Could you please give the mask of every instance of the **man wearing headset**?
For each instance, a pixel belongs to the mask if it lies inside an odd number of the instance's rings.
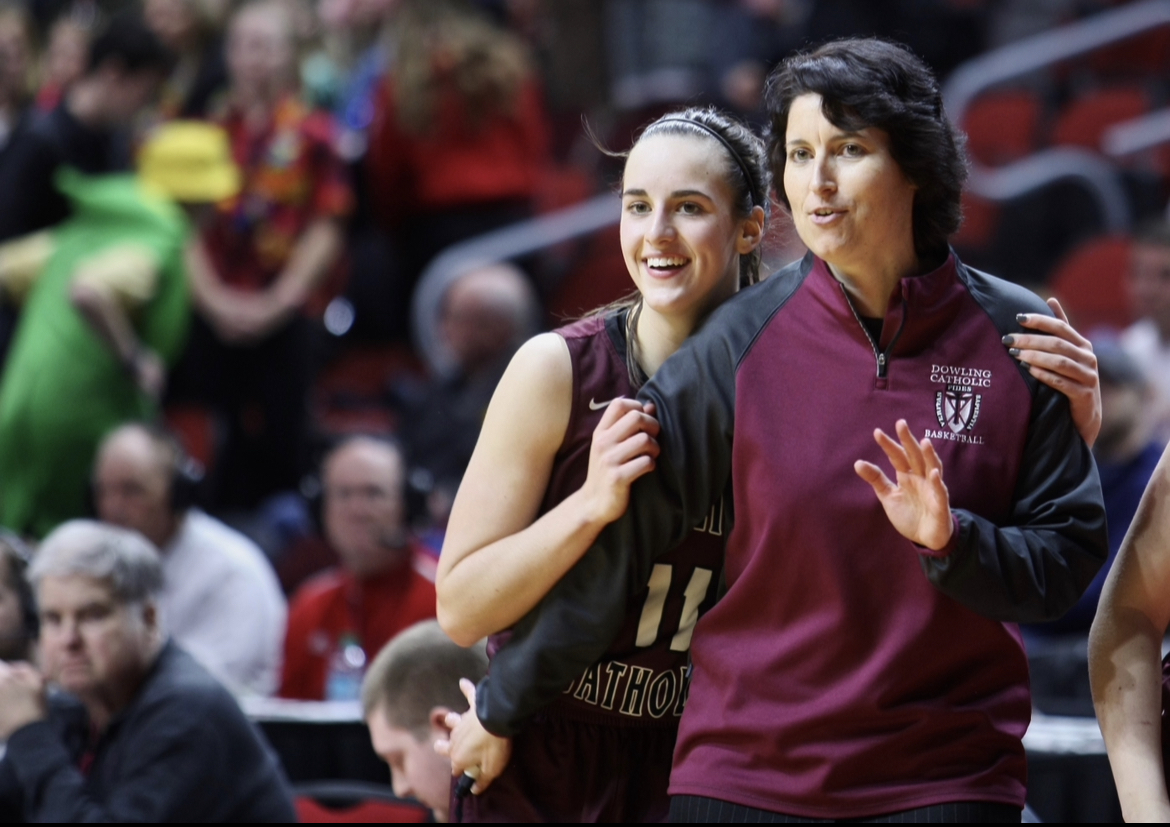
[[[101,521],[140,532],[161,550],[164,584],[159,600],[163,625],[175,640],[236,694],[272,695],[277,686],[287,614],[286,603],[272,568],[260,549],[251,540],[192,506],[199,473],[196,463],[186,457],[176,439],[162,429],[141,424],[127,424],[109,433],[100,445],[93,473],[94,506]]]

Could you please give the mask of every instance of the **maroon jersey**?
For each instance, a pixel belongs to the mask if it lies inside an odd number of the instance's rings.
[[[656,560],[647,586],[628,600],[624,626],[602,659],[573,681],[548,711],[577,719],[615,725],[642,724],[676,725],[687,697],[689,652],[692,631],[699,616],[713,604],[720,575],[724,540],[721,507],[716,506],[708,517],[681,545]],[[635,396],[626,363],[625,311],[615,314],[587,318],[556,331],[568,344],[573,372],[573,404],[565,438],[555,460],[541,511],[542,515],[583,486],[587,476],[592,436],[611,399]],[[489,651],[493,655],[505,638],[499,634],[490,641]]]

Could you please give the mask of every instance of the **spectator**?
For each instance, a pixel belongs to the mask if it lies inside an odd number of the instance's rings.
[[[1155,387],[1155,434],[1164,443],[1170,439],[1170,223],[1157,221],[1144,227],[1136,234],[1132,251],[1129,281],[1134,312],[1139,319],[1121,335],[1121,344],[1137,361]]]
[[[400,258],[398,301],[406,309],[418,275],[434,255],[451,244],[529,217],[548,156],[548,127],[542,99],[527,50],[518,38],[498,28],[462,0],[400,0],[393,32],[394,64],[383,86],[371,133],[367,159],[374,207],[395,242]]]
[[[227,109],[221,120],[230,137],[233,154],[243,173],[243,187],[237,198],[222,202],[191,256],[191,288],[197,311],[188,352],[176,378],[176,396],[212,403],[227,420],[228,442],[217,465],[220,483],[213,495],[217,507],[253,508],[267,495],[297,488],[302,474],[310,371],[310,324],[300,311],[315,287],[337,262],[342,251],[343,223],[352,199],[343,164],[333,148],[333,123],[326,113],[310,111],[297,97],[294,27],[288,4],[279,0],[254,0],[237,11],[228,28],[227,58],[230,81]]]
[[[366,133],[373,119],[378,88],[390,62],[390,52],[385,31],[387,22],[398,0],[326,0],[317,5],[316,14],[322,33],[320,49],[305,60],[301,72],[306,91],[312,99],[333,111],[339,127],[339,148],[348,161],[364,155],[367,139]]]
[[[21,5],[1,5],[0,10],[0,169],[4,163],[4,158],[16,139],[27,127],[30,120],[30,101],[32,69],[35,54],[32,18]],[[0,367],[4,361],[17,319],[17,307],[0,297]]]
[[[93,18],[80,12],[76,7],[72,13],[61,13],[48,28],[47,43],[41,60],[40,85],[36,95],[36,108],[43,112],[51,112],[59,105],[67,89],[85,73],[92,32]]]
[[[475,446],[488,404],[497,384],[513,354],[525,340],[539,331],[540,305],[529,280],[515,265],[499,264],[475,270],[452,284],[445,294],[440,319],[440,334],[455,367],[447,375],[435,377],[420,393],[406,401],[401,433],[413,482],[425,479],[437,496],[431,497],[432,519],[441,526]]]
[[[25,574],[31,554],[29,550],[19,538],[7,532],[0,532],[0,661],[31,661],[33,657],[33,648],[37,633],[37,616],[35,600]]]
[[[452,642],[434,620],[419,622],[399,634],[377,654],[362,683],[362,706],[374,751],[389,765],[395,794],[400,797],[412,797],[431,808],[436,822],[448,822],[451,779],[451,760],[435,752],[433,745],[437,739],[446,739],[451,732],[445,721],[449,712],[466,712],[468,705],[459,687],[461,679],[477,683],[487,672],[487,658],[483,643],[465,649]]]
[[[2,5],[0,9],[0,156],[11,145],[13,137],[23,130],[29,109],[32,88],[31,81],[33,63],[35,59],[34,32],[32,20],[23,7],[15,5]]]
[[[269,695],[276,691],[288,609],[272,568],[261,550],[248,538],[192,506],[197,471],[174,437],[160,429],[132,423],[118,428],[106,437],[99,448],[93,476],[94,500],[98,516],[102,521],[140,532],[160,550],[164,580],[159,600],[164,629],[214,676],[235,693]]]
[[[0,523],[20,533],[42,536],[62,521],[83,515],[94,451],[102,436],[121,422],[155,416],[165,368],[177,358],[187,324],[188,306],[183,249],[191,227],[178,201],[195,217],[201,204],[231,195],[238,186],[238,173],[230,159],[223,131],[209,125],[175,122],[160,129],[142,149],[139,175],[113,175],[91,178],[63,169],[56,180],[73,201],[76,215],[57,229],[0,248],[0,282],[11,287],[25,275],[35,277],[0,385]]]
[[[175,66],[163,85],[157,113],[160,118],[201,118],[207,115],[215,96],[225,89],[227,81],[222,38],[211,16],[211,11],[203,0],[146,0],[143,9],[146,23],[159,39],[177,57]]]
[[[326,538],[340,558],[341,566],[318,575],[299,588],[291,602],[280,695],[286,697],[308,699],[358,699],[361,675],[369,654],[375,653],[400,630],[418,621],[435,617],[435,593],[433,584],[414,569],[413,558],[417,552],[407,535],[405,524],[404,463],[399,450],[389,443],[368,437],[353,437],[334,449],[323,461],[323,519]]]
[[[119,132],[153,97],[171,62],[169,53],[136,14],[127,12],[114,17],[90,49],[86,71],[65,93],[60,105],[31,124],[28,129],[16,136],[0,164],[0,242],[55,225],[70,215],[67,197],[53,185],[56,170],[66,165],[93,176],[130,167],[129,144]]]
[[[157,553],[138,533],[87,521],[64,524],[42,543],[30,572],[40,609],[42,671],[24,663],[0,665],[0,739],[7,739],[7,751],[0,765],[0,810],[7,819],[34,821],[140,821],[235,822],[296,820],[287,785],[276,760],[230,694],[175,643],[167,641],[159,628],[156,599],[163,579]],[[68,695],[47,696],[46,681],[54,682]]]

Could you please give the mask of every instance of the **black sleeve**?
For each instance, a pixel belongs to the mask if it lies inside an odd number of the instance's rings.
[[[511,639],[493,658],[489,676],[480,682],[476,711],[487,730],[499,735],[513,735],[527,717],[555,699],[575,677],[600,659],[623,625],[628,597],[646,585],[655,558],[678,545],[707,515],[712,504],[727,492],[730,481],[737,367],[759,331],[769,321],[811,267],[811,258],[806,265],[791,267],[729,301],[661,367],[638,395],[642,401],[655,403],[661,428],[657,468],[634,483],[627,512],[601,532],[596,543],[529,614],[515,626]],[[726,508],[727,530],[735,516]]]
[[[1011,622],[1038,622],[1059,618],[1076,603],[1108,556],[1108,541],[1101,488],[1092,454],[1076,430],[1065,396],[1037,381],[1020,365],[1021,376],[1034,394],[1027,438],[1014,491],[1012,513],[1002,527],[964,510],[954,509],[958,530],[947,556],[921,556],[924,571],[936,587],[969,608],[993,619]],[[1015,316],[1020,311],[1052,315],[1047,306],[1031,292],[970,269],[965,275],[969,289],[1002,334],[1020,332]]]
[[[0,823],[14,823],[23,822],[23,812],[21,790],[15,773],[9,761],[0,759]]]
[[[1002,527],[967,511],[954,509],[959,529],[948,556],[921,556],[924,571],[935,586],[970,609],[997,620],[1013,622],[1040,622],[1059,618],[1073,606],[1092,581],[1108,555],[1108,541],[1101,489],[1092,454],[1078,433],[1069,412],[1066,397],[1042,384],[1037,390],[1010,518]]]
[[[60,149],[37,127],[30,127],[21,134],[5,154],[0,165],[0,241],[17,237],[55,225],[69,215],[69,205],[54,183],[54,175],[61,163]]]
[[[110,776],[102,776],[107,788],[101,790],[99,798],[75,764],[59,735],[48,721],[34,723],[17,730],[9,740],[6,760],[11,762],[24,797],[25,820],[43,822],[158,822],[182,820],[202,811],[198,801],[227,794],[221,784],[215,783],[217,767],[232,759],[232,745],[222,736],[224,723],[214,707],[198,702],[180,711],[172,704],[154,704],[119,733],[120,743],[108,745],[107,750],[118,750],[117,767]]]

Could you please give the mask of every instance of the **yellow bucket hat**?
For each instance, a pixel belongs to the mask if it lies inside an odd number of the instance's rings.
[[[216,202],[235,195],[240,190],[240,173],[232,157],[226,132],[220,127],[204,122],[179,120],[162,124],[153,131],[138,153],[138,175],[145,184],[180,202]]]

